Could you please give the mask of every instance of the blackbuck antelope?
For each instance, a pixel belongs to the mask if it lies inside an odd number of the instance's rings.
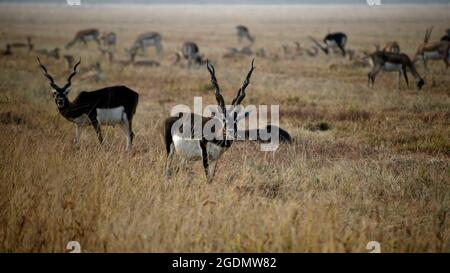
[[[200,54],[198,45],[194,42],[184,42],[182,46],[180,51],[179,51],[175,53],[175,58],[174,65],[179,63],[181,59],[184,59],[188,61],[188,68],[191,68],[193,64],[200,66],[205,65],[206,61],[203,54]]]
[[[144,33],[138,36],[137,38],[129,50],[131,52],[138,50],[138,49],[144,52],[147,47],[154,46],[156,50],[157,53],[160,54],[162,53],[162,37],[159,33],[155,32],[147,32],[149,33]]]
[[[323,45],[310,36],[309,39],[315,43],[317,47],[321,49],[324,53],[328,55],[330,52],[330,50],[335,51],[335,50],[339,50],[342,54],[344,57],[346,54],[346,49],[345,49],[348,39],[346,34],[341,32],[336,32],[338,33],[330,33],[328,34],[324,37],[323,41],[325,45]]]
[[[238,41],[240,43],[241,43],[243,39],[247,39],[249,41],[253,44],[255,40],[255,38],[251,35],[249,30],[246,26],[242,25],[237,25],[239,26],[236,26]]]
[[[78,146],[80,142],[81,127],[92,125],[95,129],[99,142],[103,144],[103,138],[100,125],[115,125],[120,124],[127,136],[127,144],[126,149],[130,151],[134,135],[132,128],[132,122],[138,102],[139,94],[125,86],[116,86],[108,87],[91,92],[83,91],[72,101],[69,101],[68,94],[70,90],[72,78],[77,74],[77,68],[81,61],[81,59],[76,63],[70,76],[68,77],[67,82],[62,88],[56,85],[53,78],[47,71],[44,65],[40,61],[38,57],[37,59],[44,75],[50,82],[55,102],[60,114],[65,118],[76,125],[76,136],[75,141]]]
[[[425,69],[428,70],[427,65],[427,60],[441,60],[445,63],[447,70],[449,66],[450,54],[450,42],[441,40],[436,42],[429,42],[433,28],[431,27],[426,30],[424,41],[419,47],[416,53],[414,58],[414,62],[416,62],[422,58]]]
[[[95,41],[99,46],[101,43],[99,39],[100,33],[98,29],[86,29],[84,30],[78,31],[75,35],[75,37],[64,47],[67,49],[71,48],[74,45],[80,42],[82,42],[86,46],[88,41]]]
[[[34,47],[34,45],[32,43],[32,39],[29,35],[28,37],[26,37],[27,42],[26,43],[20,42],[11,43],[11,47],[14,48],[26,48],[29,50],[27,51],[32,51]]]
[[[217,114],[212,117],[206,117],[197,115],[193,113],[183,113],[176,117],[170,117],[165,120],[164,125],[164,137],[167,154],[166,171],[168,177],[171,173],[171,164],[175,152],[188,160],[202,160],[207,180],[209,183],[213,179],[217,162],[222,154],[232,145],[233,141],[237,136],[237,124],[239,120],[247,116],[247,113],[238,115],[241,104],[246,95],[245,90],[250,83],[250,79],[254,68],[254,60],[253,59],[251,68],[246,77],[236,96],[232,101],[231,109],[227,109],[216,78],[214,67],[207,60],[207,68],[211,76],[211,83],[215,90],[215,95],[219,110]]]
[[[416,85],[418,90],[420,90],[424,84],[424,81],[418,73],[413,62],[411,60],[406,54],[402,53],[395,53],[380,51],[376,51],[369,56],[372,64],[372,70],[368,74],[368,83],[369,87],[373,87],[375,79],[379,73],[383,71],[390,72],[398,72],[398,90],[400,87],[400,83],[402,75],[404,76],[407,86],[409,86],[407,71],[408,70],[411,72],[416,81]]]
[[[441,37],[441,41],[445,41],[450,42],[450,28],[446,30],[446,34],[445,35]]]

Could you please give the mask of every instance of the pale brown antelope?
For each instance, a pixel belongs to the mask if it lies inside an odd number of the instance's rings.
[[[101,43],[99,39],[100,33],[98,29],[93,28],[91,29],[87,29],[79,31],[75,34],[75,37],[64,47],[67,49],[71,48],[74,45],[80,42],[87,46],[87,42],[91,41],[95,41],[99,46]]]
[[[418,48],[414,58],[414,62],[416,62],[422,58],[425,69],[428,70],[427,65],[427,60],[442,60],[445,64],[447,70],[449,66],[450,54],[450,42],[441,40],[436,42],[429,42],[433,28],[431,27],[426,30],[424,41]]]
[[[127,144],[126,149],[130,151],[134,135],[132,128],[132,122],[138,104],[139,94],[125,86],[116,86],[108,87],[93,91],[82,91],[73,101],[69,101],[68,94],[70,90],[72,78],[77,74],[77,68],[81,61],[81,58],[74,66],[73,71],[68,78],[66,84],[62,87],[56,85],[53,78],[47,71],[38,58],[37,58],[44,75],[50,82],[50,86],[59,112],[64,118],[76,125],[76,136],[75,141],[78,146],[80,141],[81,128],[85,126],[93,126],[96,132],[99,142],[103,144],[103,138],[101,130],[101,125],[115,125],[120,124],[127,136]]]
[[[348,39],[346,34],[341,32],[336,32],[338,33],[330,33],[325,36],[323,40],[324,45],[323,45],[313,38],[314,37],[309,36],[309,39],[319,48],[326,54],[328,55],[331,51],[335,51],[336,49],[340,51],[345,58],[346,54],[346,49],[345,49]]]
[[[369,87],[374,87],[374,82],[378,74],[383,71],[388,72],[398,72],[398,90],[400,87],[400,83],[402,75],[403,74],[407,86],[409,86],[407,71],[408,70],[411,72],[416,81],[416,86],[419,91],[425,83],[424,81],[417,71],[414,64],[409,57],[409,56],[403,53],[396,53],[380,51],[376,51],[369,56],[372,64],[372,70],[368,74],[368,83]]]
[[[162,35],[156,32],[148,32],[142,34],[138,36],[129,50],[131,52],[138,50],[141,50],[143,53],[147,47],[154,46],[158,55],[162,53]]]
[[[171,164],[175,152],[184,158],[190,160],[202,160],[206,176],[208,182],[212,182],[214,175],[217,162],[222,154],[232,145],[233,141],[237,136],[237,122],[241,119],[247,116],[247,112],[238,116],[241,104],[246,95],[245,90],[250,83],[251,76],[254,69],[253,60],[251,68],[231,104],[231,108],[227,109],[216,78],[214,67],[207,60],[207,68],[211,76],[211,82],[215,90],[215,96],[219,107],[217,114],[212,117],[206,117],[190,113],[183,113],[176,117],[170,117],[165,120],[164,125],[164,136],[167,155],[166,172],[167,177],[171,174]],[[194,132],[194,137],[191,133]]]
[[[240,25],[236,26],[238,41],[240,43],[241,43],[243,39],[247,39],[252,44],[254,43],[255,39],[250,33],[249,29],[245,26],[243,25]]]
[[[182,46],[180,51],[176,52],[175,55],[175,60],[172,64],[177,64],[183,59],[187,60],[188,64],[188,68],[191,68],[193,64],[200,66],[205,65],[206,61],[203,54],[200,54],[198,45],[194,42],[184,42]]]
[[[34,47],[34,45],[32,43],[32,39],[29,35],[28,37],[26,37],[27,42],[26,43],[20,42],[11,43],[11,47],[14,48],[26,48],[29,50],[27,51],[32,51]]]

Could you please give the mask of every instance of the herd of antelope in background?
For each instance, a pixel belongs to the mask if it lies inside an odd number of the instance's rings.
[[[337,54],[348,60],[351,65],[371,68],[368,74],[368,86],[373,87],[376,77],[382,72],[398,72],[398,87],[399,89],[402,76],[409,86],[407,71],[411,73],[415,80],[417,89],[421,89],[426,82],[416,69],[416,64],[422,61],[426,72],[428,71],[427,61],[442,60],[448,70],[450,57],[450,28],[439,41],[430,41],[432,28],[426,30],[425,37],[412,58],[401,52],[398,42],[389,42],[382,48],[376,44],[373,52],[357,52],[347,48],[348,36],[343,32],[328,33],[321,42],[312,37],[308,37],[314,44],[309,48],[303,48],[297,41],[292,44],[282,44],[282,53],[268,53],[264,48],[252,49],[255,39],[246,26],[240,25],[236,27],[239,45],[247,43],[240,48],[229,48],[222,58],[238,58],[244,56],[256,56],[260,58],[279,59],[283,58],[294,59],[301,56],[314,57],[321,52],[327,55]],[[183,113],[176,117],[169,117],[165,120],[162,133],[167,153],[165,173],[170,177],[173,154],[177,154],[189,160],[202,160],[206,177],[209,182],[213,180],[216,164],[221,155],[231,146],[238,133],[237,124],[240,119],[247,117],[249,113],[239,113],[238,110],[246,95],[246,90],[255,67],[253,58],[249,72],[231,103],[231,108],[227,109],[215,73],[215,68],[200,50],[196,42],[188,41],[181,45],[180,50],[173,55],[172,65],[179,65],[184,61],[187,68],[206,66],[210,74],[219,114],[209,117],[200,116],[202,127],[209,121],[215,121],[214,136],[207,136],[202,133],[199,139],[186,138],[174,129],[174,123],[182,124],[192,122],[195,115]],[[72,80],[82,60],[68,54],[62,55],[58,47],[51,49],[37,49],[32,42],[32,37],[27,37],[25,42],[8,43],[1,54],[5,57],[14,55],[13,51],[24,48],[48,59],[65,59],[71,72],[64,87],[58,86],[38,56],[38,63],[45,77],[49,80],[55,102],[60,114],[69,121],[75,124],[76,130],[75,142],[79,146],[82,127],[91,126],[95,129],[99,142],[104,142],[100,125],[120,125],[126,135],[127,141],[126,149],[130,151],[134,137],[132,125],[139,99],[138,93],[125,86],[112,86],[93,91],[82,91],[72,102],[68,98]],[[163,53],[162,35],[156,32],[150,32],[139,35],[129,48],[125,50],[127,58],[117,59],[115,55],[118,36],[113,32],[101,34],[98,29],[87,29],[77,32],[71,41],[65,45],[66,51],[78,44],[96,43],[100,56],[107,56],[109,63],[125,66],[157,67],[161,64],[157,60],[136,58],[146,54],[147,48],[154,47],[159,57]],[[80,78],[101,81],[105,78],[99,62],[96,62],[93,66],[82,74]],[[287,131],[274,125],[268,125],[264,130],[278,130],[280,142],[291,143],[292,139]],[[261,129],[256,129],[258,137]],[[260,137],[254,141],[263,141]],[[244,135],[250,135],[247,130]]]

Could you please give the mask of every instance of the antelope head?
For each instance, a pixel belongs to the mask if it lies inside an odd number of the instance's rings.
[[[237,123],[242,119],[249,116],[250,112],[240,113],[241,108],[240,106],[246,95],[245,91],[247,87],[250,83],[250,79],[254,69],[254,58],[251,63],[251,67],[243,83],[231,103],[231,107],[227,110],[224,99],[221,93],[215,74],[215,70],[212,64],[207,59],[207,68],[211,76],[211,82],[215,90],[215,95],[217,103],[219,107],[219,113],[214,117],[220,119],[224,125],[223,129],[223,133],[227,136],[232,136],[232,138],[235,138],[237,134]]]
[[[37,59],[40,66],[43,71],[44,76],[50,81],[50,86],[52,90],[55,101],[56,104],[58,108],[62,108],[66,106],[67,106],[68,102],[68,97],[67,97],[70,90],[72,78],[76,75],[77,71],[78,70],[76,70],[79,65],[81,61],[81,57],[79,60],[75,65],[72,72],[69,77],[68,76],[67,82],[63,87],[59,87],[54,81],[53,77],[49,74],[46,68],[40,61],[39,56]]]

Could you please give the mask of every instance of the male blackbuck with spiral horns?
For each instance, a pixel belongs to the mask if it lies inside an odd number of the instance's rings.
[[[207,68],[211,76],[211,83],[215,90],[215,95],[218,106],[217,112],[211,117],[200,116],[193,113],[182,113],[176,117],[170,117],[165,120],[164,125],[164,137],[167,154],[166,171],[166,175],[170,177],[172,160],[175,152],[187,160],[202,160],[207,180],[209,183],[213,179],[217,162],[222,154],[232,145],[233,140],[237,138],[237,124],[239,120],[246,117],[248,113],[239,114],[240,106],[246,95],[245,91],[250,82],[251,75],[254,69],[254,59],[252,62],[251,67],[242,85],[239,89],[228,110],[227,109],[215,75],[215,70],[212,64],[207,60]]]
[[[116,86],[108,87],[90,92],[82,91],[73,101],[69,101],[68,94],[70,90],[72,78],[77,74],[77,68],[81,62],[81,58],[75,65],[66,83],[63,87],[56,85],[53,78],[48,72],[45,66],[40,61],[38,57],[37,59],[44,75],[50,82],[55,102],[61,115],[68,120],[76,124],[76,144],[79,145],[80,141],[81,127],[92,125],[97,133],[98,140],[103,144],[103,138],[100,125],[121,125],[127,136],[127,150],[130,150],[134,136],[132,129],[132,122],[138,102],[139,94],[125,86]]]

